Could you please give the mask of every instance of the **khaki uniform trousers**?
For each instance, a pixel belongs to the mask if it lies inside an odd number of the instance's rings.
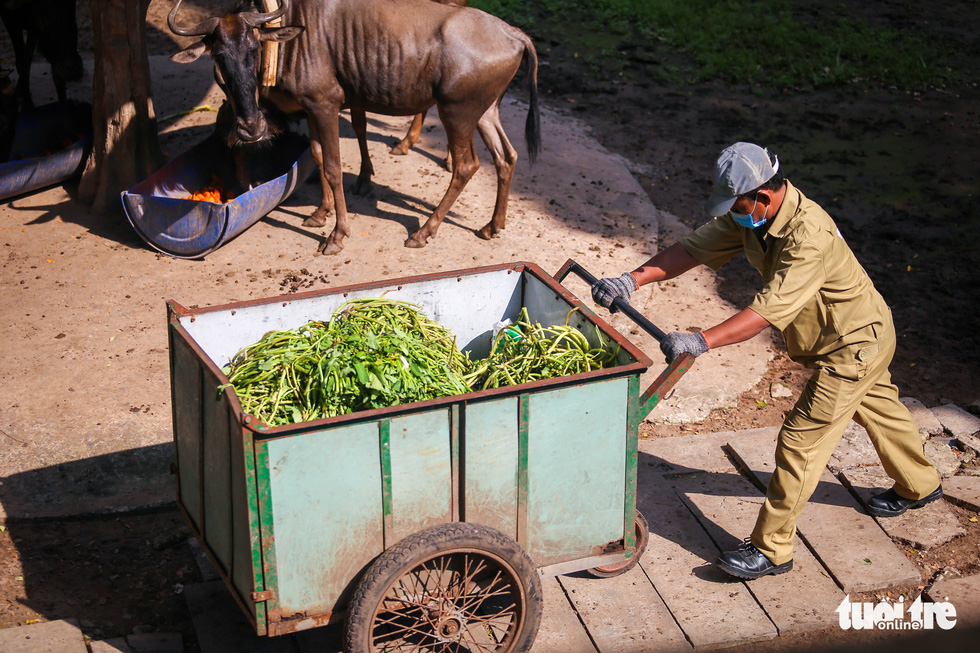
[[[827,369],[816,370],[779,432],[775,455],[776,469],[768,483],[767,495],[751,537],[752,543],[777,566],[791,560],[797,519],[814,491],[834,450],[852,418],[866,430],[886,472],[895,482],[895,491],[905,498],[920,499],[934,491],[940,483],[936,469],[925,457],[917,427],[908,410],[899,400],[898,390],[891,382],[888,368],[895,351],[894,331],[889,329],[886,339],[858,354],[857,378],[845,378]]]

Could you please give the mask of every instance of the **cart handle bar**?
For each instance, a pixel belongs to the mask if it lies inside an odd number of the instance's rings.
[[[667,335],[624,299],[617,297],[612,300],[612,308],[620,310],[659,342]],[[560,283],[570,273],[574,273],[592,286],[599,280],[579,264],[569,258],[554,277]]]
[[[690,368],[694,361],[694,357],[687,352],[675,358],[639,398],[637,412],[639,419],[645,418],[656,406],[663,399],[668,395],[679,380]],[[666,337],[664,333],[634,308],[626,301],[620,298],[615,298],[612,305],[622,311],[642,328],[660,342]],[[569,258],[554,277],[560,283],[572,271],[592,286],[598,280],[580,265]]]

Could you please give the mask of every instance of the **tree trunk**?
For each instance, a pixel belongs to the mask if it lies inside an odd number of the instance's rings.
[[[79,184],[80,199],[91,204],[94,212],[101,213],[120,207],[119,193],[145,178],[165,162],[157,137],[157,125],[152,99],[145,33],[145,20],[150,0],[91,0],[94,43],[93,104],[93,145]]]

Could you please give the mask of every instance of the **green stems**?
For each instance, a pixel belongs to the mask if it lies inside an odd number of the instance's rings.
[[[582,333],[566,324],[545,328],[530,322],[526,309],[522,309],[515,328],[497,335],[488,358],[475,362],[457,348],[453,332],[424,316],[416,305],[400,301],[373,298],[348,301],[327,322],[313,321],[293,330],[268,332],[259,342],[240,351],[224,371],[235,390],[244,412],[255,416],[270,426],[275,426],[522,383],[599,369],[614,362],[619,348],[611,351],[597,328],[598,347],[593,347]]]

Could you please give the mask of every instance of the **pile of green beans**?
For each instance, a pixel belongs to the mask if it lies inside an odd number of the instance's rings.
[[[526,309],[522,309],[516,324],[497,333],[488,358],[473,363],[457,346],[453,332],[424,316],[415,305],[401,301],[374,298],[351,300],[341,306],[327,322],[312,321],[296,329],[267,333],[260,341],[240,351],[224,369],[245,413],[253,415],[269,426],[279,426],[423,400],[456,395],[600,369],[614,362],[619,349],[609,347],[600,331],[596,330],[599,346],[593,348],[582,333],[567,323],[548,327],[530,323]]]
[[[241,350],[224,370],[234,388],[245,413],[254,415],[270,427],[318,419],[369,409],[465,393],[469,390],[462,377],[473,365],[456,345],[454,334],[421,314],[413,304],[398,301],[373,298],[352,300],[342,305],[328,322],[313,321],[294,330],[269,332],[257,343]]]
[[[593,348],[581,331],[567,324],[571,315],[577,308],[568,313],[565,324],[546,327],[530,322],[526,308],[522,308],[515,326],[502,329],[495,338],[489,356],[478,362],[464,379],[473,390],[483,390],[569,375],[601,369],[615,362],[620,347],[610,348],[600,330],[596,329],[599,346]]]

